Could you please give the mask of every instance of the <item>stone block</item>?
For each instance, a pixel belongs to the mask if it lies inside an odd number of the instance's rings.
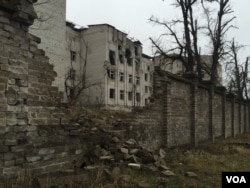
[[[8,71],[9,69],[9,65],[7,64],[0,64],[0,70],[4,71]]]
[[[41,160],[41,157],[39,156],[27,156],[26,159],[28,162],[36,162]]]
[[[43,156],[43,160],[46,160],[44,161],[49,160],[56,158],[55,157],[55,155],[53,154],[50,154]]]
[[[0,127],[5,127],[6,125],[6,119],[0,118]],[[1,132],[1,131],[0,130],[0,132]]]
[[[5,153],[9,151],[9,147],[0,145],[0,153]]]
[[[58,169],[62,169],[62,166],[63,168],[66,164],[66,162],[61,162],[61,163],[45,166],[44,167],[45,171],[48,172],[57,171]]]
[[[70,136],[76,136],[80,135],[80,131],[78,130],[71,130],[69,133]]]
[[[5,153],[4,156],[4,160],[14,160],[16,156],[16,154],[8,152],[9,153]]]
[[[19,104],[19,101],[15,98],[7,98],[7,104],[9,105],[13,105],[14,106]]]
[[[55,153],[55,149],[47,148],[43,148],[39,150],[38,154],[41,155],[54,154]]]
[[[17,119],[17,125],[22,126],[27,125],[28,124],[28,120],[26,119]]]
[[[6,121],[6,125],[9,126],[17,125],[17,119],[13,118],[14,119],[7,119]]]
[[[10,24],[10,20],[6,17],[2,16],[0,16],[0,23]]]
[[[78,155],[83,153],[83,150],[79,149],[75,151],[75,154]]]
[[[25,145],[11,146],[10,149],[10,151],[14,153],[18,153],[26,151],[28,148],[29,147],[31,146],[29,145],[25,144],[27,145]]]
[[[9,79],[8,82],[9,85],[15,85],[16,83],[16,79]]]
[[[26,131],[30,132],[34,132],[37,131],[37,126],[29,125],[31,126],[27,126],[26,129]]]
[[[9,175],[14,175],[19,171],[20,171],[21,168],[17,166],[12,167],[4,168],[3,169],[3,174],[8,176]]]
[[[15,160],[15,165],[20,165],[24,164],[24,158],[22,157],[20,157]]]
[[[13,146],[17,145],[17,139],[6,139],[4,143],[5,146]]]
[[[4,166],[7,167],[11,167],[15,166],[15,160],[11,160],[9,161],[4,161]]]
[[[16,31],[16,29],[10,25],[5,24],[3,28],[3,30],[7,31],[11,33],[15,33]]]

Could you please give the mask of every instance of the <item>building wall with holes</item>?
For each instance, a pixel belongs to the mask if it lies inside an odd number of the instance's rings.
[[[148,101],[152,91],[152,78],[153,64],[151,60],[142,56],[142,47],[140,41],[133,41],[127,38],[127,35],[109,24],[100,24],[98,25],[90,25],[89,28],[83,31],[84,40],[88,45],[87,56],[87,66],[86,70],[88,81],[94,85],[85,92],[85,96],[92,96],[87,98],[89,103],[96,104],[103,104],[106,108],[117,109],[145,106]]]

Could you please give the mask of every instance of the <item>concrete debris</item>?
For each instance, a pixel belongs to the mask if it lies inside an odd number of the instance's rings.
[[[140,169],[141,167],[141,165],[139,164],[133,163],[129,163],[128,166],[135,169]]]
[[[167,177],[171,176],[175,176],[175,172],[174,174],[173,172],[169,170],[164,170],[166,171],[162,171],[162,174],[166,175]]]
[[[196,173],[192,172],[188,171],[190,172],[186,172],[185,175],[189,177],[198,177],[198,175]]]

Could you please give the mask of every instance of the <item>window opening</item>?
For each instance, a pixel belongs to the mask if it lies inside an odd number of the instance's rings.
[[[120,72],[120,81],[123,82],[124,80],[124,73]]]
[[[109,61],[111,65],[115,65],[115,52],[111,50],[109,52]]]
[[[128,82],[131,83],[133,82],[133,78],[132,75],[129,75],[129,79]]]
[[[120,100],[124,100],[124,90],[120,90]]]
[[[139,102],[140,100],[140,93],[136,93],[136,101]]]
[[[115,97],[115,89],[110,88],[109,98],[114,99]]]
[[[132,101],[133,96],[132,92],[128,92],[128,100],[131,101]]]
[[[111,79],[115,79],[115,72],[112,70],[107,70],[108,77]]]
[[[76,52],[74,51],[70,51],[71,57],[71,61],[76,61]]]

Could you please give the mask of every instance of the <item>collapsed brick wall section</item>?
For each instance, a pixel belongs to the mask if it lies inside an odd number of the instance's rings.
[[[80,144],[82,141],[80,137],[76,139],[72,138],[76,133],[79,128],[73,126],[69,126],[69,122],[65,117],[66,112],[56,107],[60,100],[61,95],[58,91],[58,88],[51,85],[55,78],[56,73],[53,69],[53,65],[49,64],[49,59],[45,56],[43,50],[37,49],[40,42],[39,38],[28,33],[28,28],[33,22],[36,15],[33,9],[33,1],[27,0],[13,0],[9,1],[0,1],[0,107],[0,182],[3,182],[1,178],[5,176],[15,175],[24,169],[30,169],[37,173],[49,172],[49,171],[71,165],[73,160],[81,154]]]

